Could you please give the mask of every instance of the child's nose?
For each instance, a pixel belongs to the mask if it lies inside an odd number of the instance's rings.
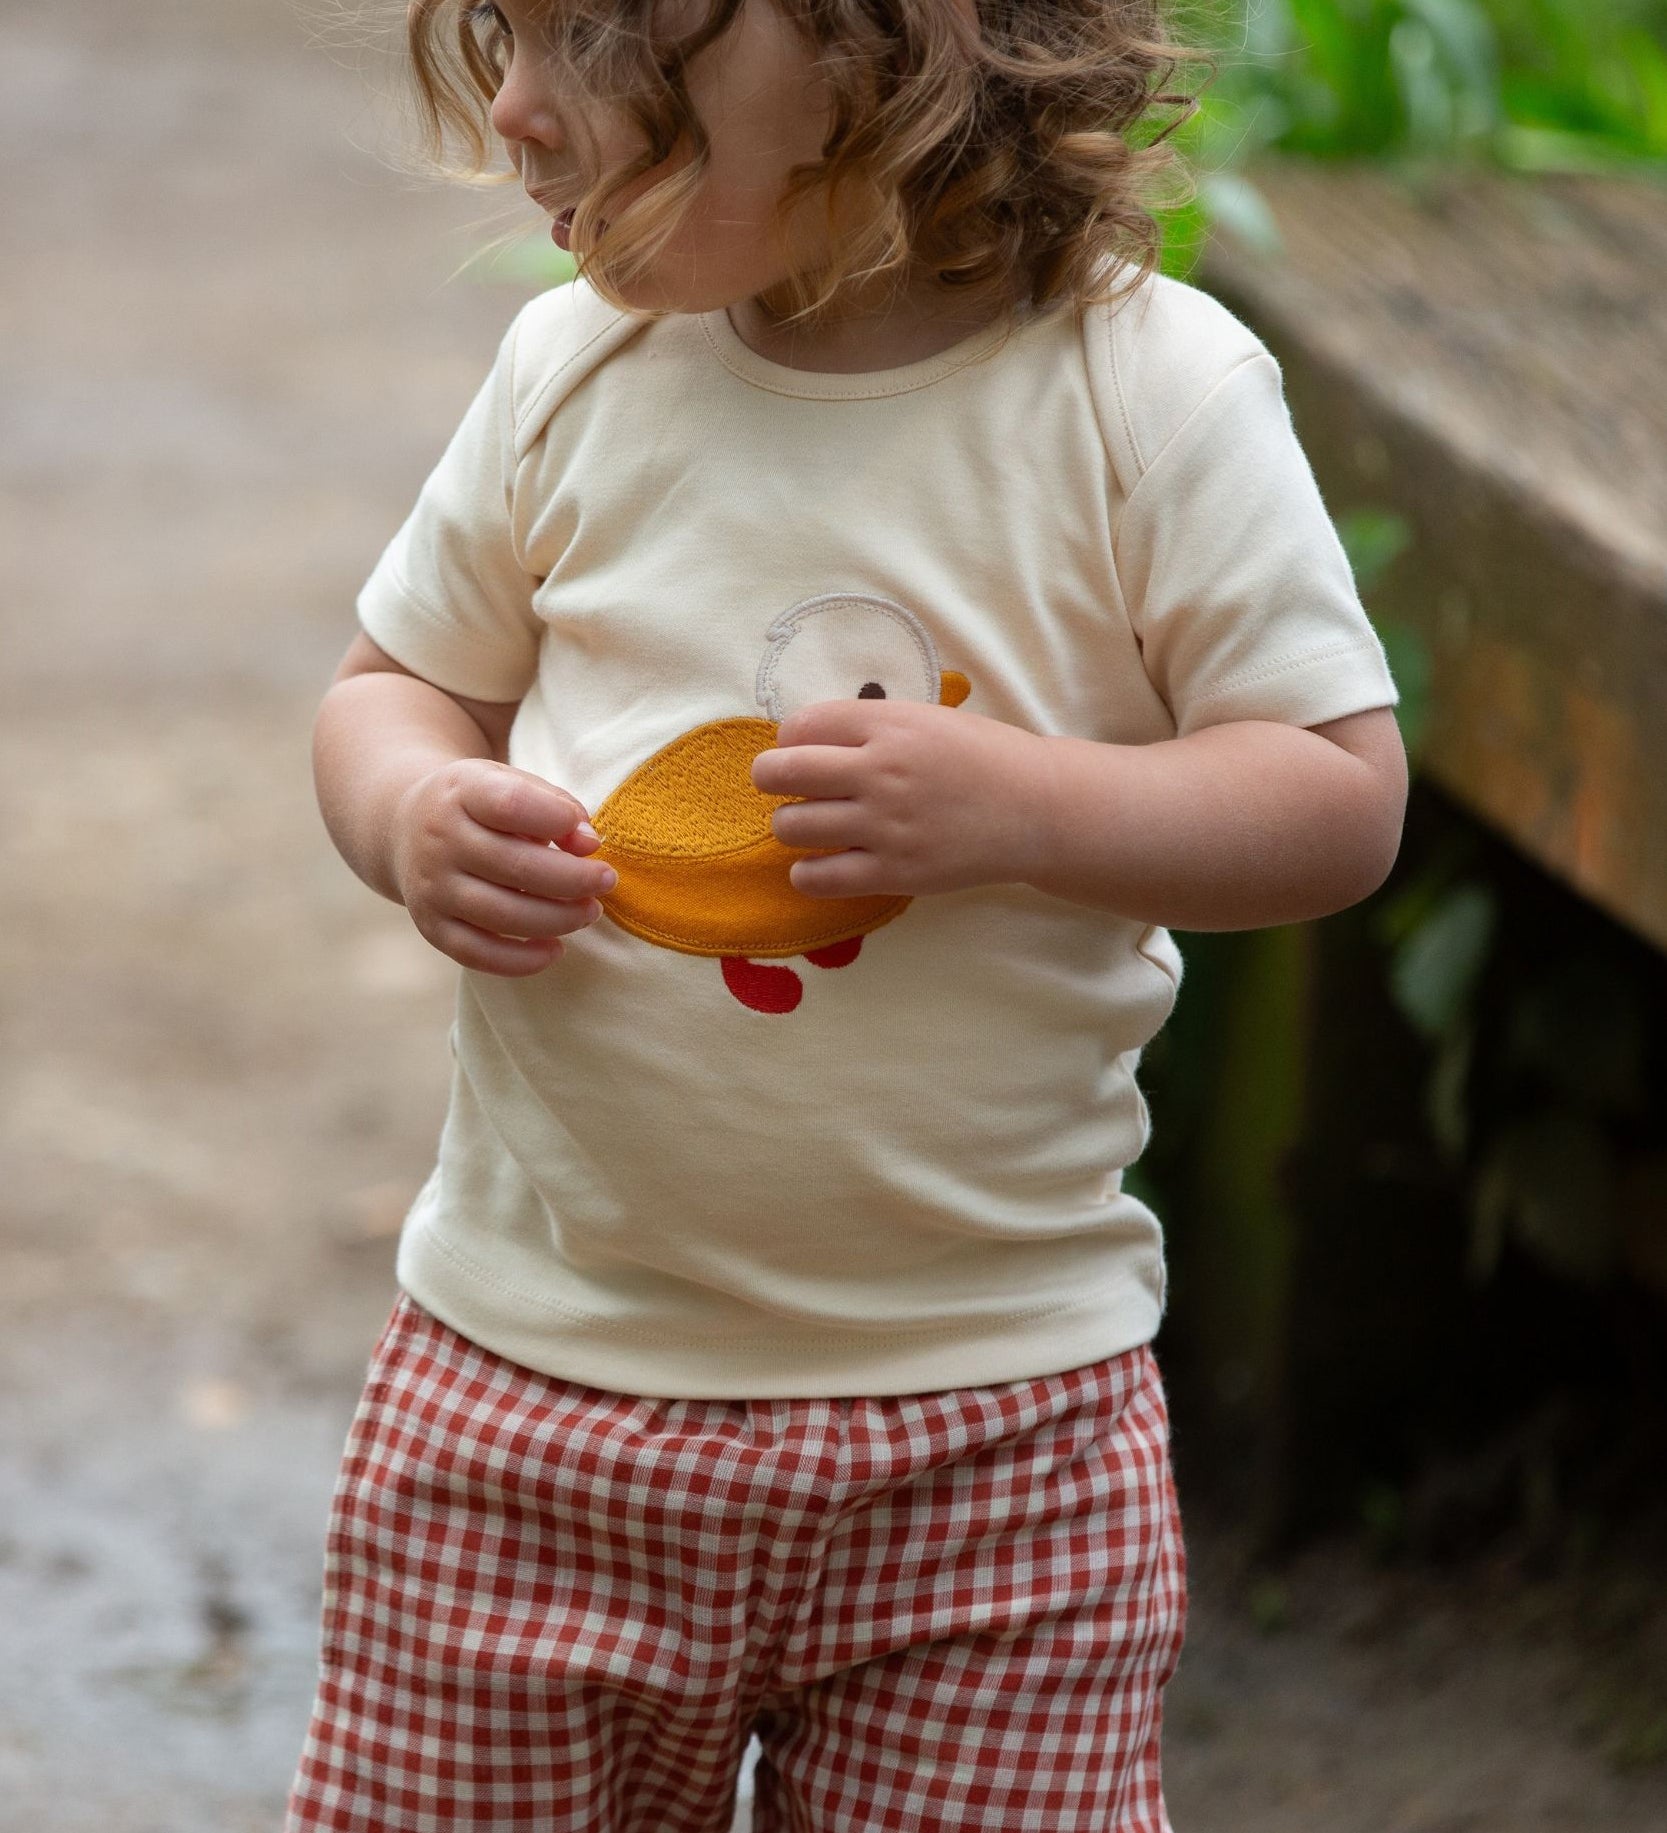
[[[563,143],[560,121],[548,92],[541,89],[531,73],[520,76],[513,60],[492,103],[490,118],[494,131],[507,142],[533,142],[553,151],[561,150]]]

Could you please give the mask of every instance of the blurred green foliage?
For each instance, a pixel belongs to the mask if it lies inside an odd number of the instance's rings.
[[[1279,243],[1272,216],[1244,169],[1264,150],[1314,158],[1371,159],[1409,169],[1471,165],[1529,173],[1612,173],[1655,182],[1667,181],[1667,0],[1192,0],[1179,0],[1172,16],[1179,37],[1211,47],[1218,65],[1198,113],[1176,137],[1198,180],[1198,196],[1165,215],[1165,271],[1190,279],[1208,231],[1217,224],[1274,253]],[[1618,1273],[1623,1191],[1661,1120],[1662,1093],[1645,1044],[1641,980],[1571,914],[1564,951],[1534,947],[1510,901],[1523,893],[1461,821],[1438,848],[1363,907],[1393,1005],[1428,1047],[1425,1124],[1466,1194],[1469,1279],[1490,1283],[1511,1243],[1555,1275],[1596,1289]],[[1413,770],[1420,765],[1429,701],[1429,648],[1413,628],[1373,613],[1402,699],[1396,712]],[[1412,537],[1402,517],[1359,510],[1337,521],[1364,602]]]
[[[1254,142],[1300,153],[1357,157],[1403,152],[1452,156],[1475,153],[1532,170],[1627,161],[1667,161],[1667,0],[1205,0],[1219,18],[1214,43],[1227,53],[1220,97],[1255,111],[1245,126]]]
[[[1261,247],[1278,245],[1271,216],[1240,168],[1262,151],[1407,163],[1475,163],[1524,172],[1614,172],[1667,181],[1667,0],[1185,0],[1172,13],[1177,37],[1208,46],[1218,63],[1196,116],[1174,137],[1198,175],[1198,197],[1165,213],[1167,272],[1190,275],[1209,225],[1222,224]]]
[[[1395,711],[1409,760],[1415,769],[1420,759],[1427,722],[1430,675],[1430,653],[1423,635],[1408,623],[1369,611],[1401,697]],[[1358,591],[1369,609],[1375,584],[1412,541],[1412,530],[1405,517],[1386,511],[1359,509],[1337,517],[1337,531],[1352,566]]]
[[[1667,979],[1648,951],[1455,809],[1405,854],[1388,884],[1357,909],[1330,920],[1360,926],[1389,1004],[1422,1043],[1422,1124],[1450,1179],[1465,1220],[1464,1271],[1472,1287],[1490,1286],[1513,1250],[1551,1275],[1592,1292],[1613,1289],[1629,1270],[1624,1238],[1667,1198]],[[1251,970],[1255,936],[1201,934],[1184,937],[1190,1001],[1152,1045],[1144,1075],[1159,1122],[1157,1148],[1124,1183],[1162,1214],[1182,1212],[1223,1123],[1216,1104],[1244,1105],[1246,1092],[1221,1076],[1238,987]],[[1336,523],[1362,598],[1388,654],[1401,700],[1396,710],[1412,769],[1420,771],[1429,711],[1431,658],[1421,633],[1373,608],[1378,587],[1415,537],[1405,517],[1370,507],[1341,514]],[[1387,1546],[1396,1536],[1391,1497],[1379,1497],[1383,1515],[1366,1523]],[[1222,1225],[1218,1204],[1211,1223],[1217,1253]],[[1266,1065],[1276,1080],[1288,1066]]]
[[[1189,277],[1211,224],[1223,224],[1258,245],[1277,246],[1272,214],[1241,168],[1263,149],[1312,156],[1430,163],[1475,162],[1525,172],[1616,172],[1667,180],[1667,0],[1175,0],[1170,27],[1180,41],[1208,47],[1217,64],[1197,114],[1173,137],[1199,180],[1196,198],[1163,210],[1166,272]],[[558,285],[573,277],[573,264],[541,227],[530,235],[494,243],[471,266],[478,279]]]
[[[1490,868],[1475,837],[1456,825],[1445,847],[1403,878],[1391,894],[1372,901],[1366,913],[1384,956],[1392,1001],[1429,1048],[1424,1114],[1431,1136],[1462,1180],[1470,1222],[1466,1270],[1473,1284],[1494,1278],[1508,1241],[1560,1277],[1594,1289],[1610,1283],[1619,1271],[1624,1185],[1658,1157],[1665,1094],[1651,1056],[1652,977],[1618,954],[1601,918],[1579,923],[1574,894],[1566,893],[1560,940],[1525,922],[1510,900],[1519,889]]]

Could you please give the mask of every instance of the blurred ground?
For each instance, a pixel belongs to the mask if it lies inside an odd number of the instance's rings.
[[[473,391],[520,290],[447,279],[480,236],[482,200],[414,185],[376,158],[375,64],[342,62],[279,0],[84,1],[0,14],[0,150],[8,171],[0,300],[0,655],[0,1377],[8,1397],[0,1443],[0,1825],[35,1833],[242,1833],[275,1828],[310,1704],[323,1525],[337,1458],[371,1345],[392,1300],[393,1233],[429,1162],[443,1108],[452,969],[336,860],[311,801],[307,734],[316,699],[351,631],[351,597]],[[1661,1575],[1616,1556],[1576,1580],[1473,1565],[1458,1573],[1382,1572],[1346,1543],[1316,1546],[1260,1590],[1242,1579],[1232,1535],[1192,1517],[1193,1630],[1169,1703],[1168,1788],[1177,1833],[1639,1833],[1667,1826],[1667,1781],[1652,1734],[1637,1632]]]

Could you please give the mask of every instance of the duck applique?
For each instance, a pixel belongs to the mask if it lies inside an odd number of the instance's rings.
[[[804,600],[773,620],[757,677],[757,700],[766,715],[717,719],[689,729],[646,759],[604,800],[591,818],[605,858],[619,873],[618,885],[602,901],[605,914],[622,929],[660,947],[719,959],[725,985],[740,1003],[759,1013],[784,1014],[798,1006],[804,989],[796,971],[770,963],[801,955],[820,968],[843,967],[856,960],[864,936],[897,918],[912,900],[907,895],[815,899],[795,890],[788,875],[793,860],[814,855],[779,842],[770,822],[775,809],[795,799],[759,791],[751,781],[752,760],[775,745],[780,722],[801,706],[840,697],[908,699],[957,707],[972,690],[966,675],[941,669],[931,637],[917,616],[893,600],[842,592]]]

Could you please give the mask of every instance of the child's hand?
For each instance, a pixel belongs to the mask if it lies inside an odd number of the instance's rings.
[[[851,849],[794,863],[789,874],[795,889],[812,896],[910,895],[1024,880],[1038,841],[1035,812],[1045,804],[1036,789],[1047,762],[1047,741],[1018,728],[962,709],[907,701],[840,699],[805,707],[781,722],[776,748],[762,752],[752,765],[752,783],[766,793],[809,798],[777,809],[772,821],[778,840],[794,849]]]
[[[584,858],[602,843],[585,823],[587,812],[572,796],[530,773],[481,758],[463,758],[445,765],[414,782],[397,803],[391,853],[393,875],[417,929],[432,945],[467,968],[520,978],[545,969],[564,950],[560,937],[597,921],[603,913],[596,897],[612,889],[618,874],[601,862]]]

